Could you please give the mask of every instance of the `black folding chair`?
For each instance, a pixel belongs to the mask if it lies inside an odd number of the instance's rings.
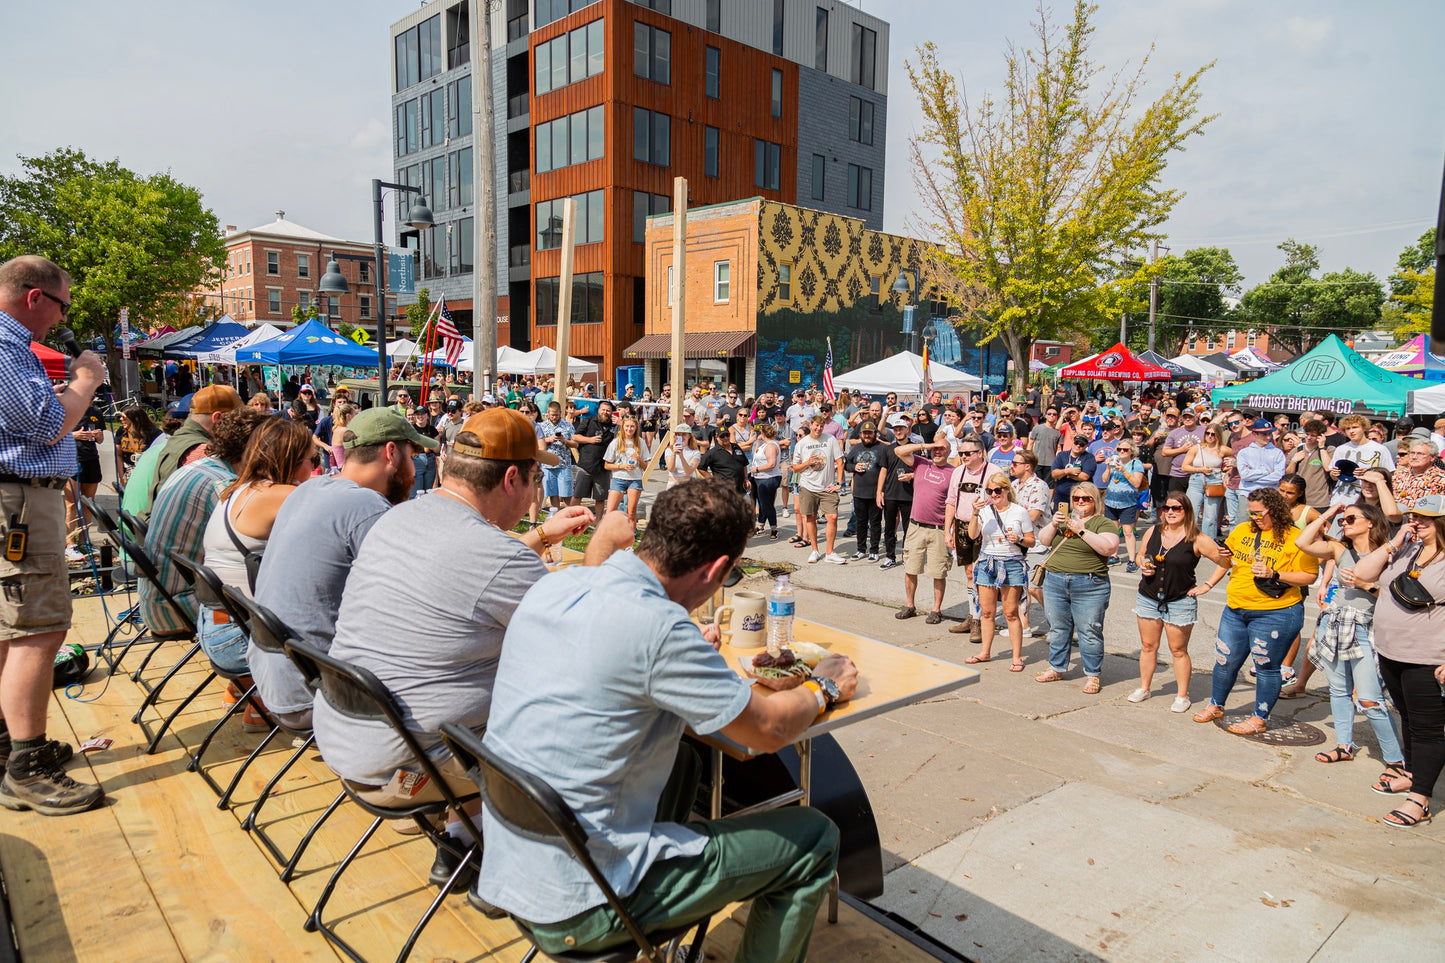
[[[246,770],[280,731],[256,693],[254,684],[242,685],[249,677],[249,671],[238,672],[224,668],[211,661],[212,672],[182,703],[183,708],[218,675],[242,690],[241,696],[208,731],[196,748],[187,767],[189,771],[197,772],[218,796],[218,808],[225,808]],[[215,736],[224,724],[237,713],[242,712],[247,704],[272,726],[265,737],[253,748],[224,790],[201,765],[201,760]],[[194,587],[198,603],[222,612],[245,633],[248,628],[249,612],[233,604],[224,592],[225,586],[213,570],[188,558],[177,551],[169,553],[183,577]]]
[[[254,834],[275,861],[282,866],[279,879],[286,882],[291,879],[301,858],[317,831],[346,798],[346,793],[341,791],[305,834],[291,853],[285,853],[263,828],[257,819],[260,811],[281,779],[316,743],[312,730],[293,729],[273,716],[272,721],[293,737],[304,739],[302,743],[265,785],[241,824],[242,830]],[[249,637],[256,647],[268,653],[286,656],[285,642],[299,639],[297,635],[273,612],[229,586],[223,586],[223,593],[232,605],[247,612]],[[314,693],[320,686],[319,676],[305,676],[305,670],[298,666],[309,689]]]
[[[151,636],[161,642],[176,640],[191,641],[191,646],[153,687],[140,676],[161,645],[154,646],[130,678],[147,690],[147,694],[131,720],[141,727],[142,731],[150,740],[146,753],[151,754],[172,719],[168,718],[158,731],[153,735],[147,731],[143,718],[145,710],[155,704],[168,682],[187,665],[201,649],[193,627],[171,632],[150,631]],[[170,608],[179,620],[189,622],[189,617],[176,599],[162,584],[157,567],[145,549],[128,535],[121,532],[122,546],[136,568],[140,578],[151,583],[160,597],[161,603]],[[124,655],[124,650],[117,661]]]
[[[97,658],[105,662],[108,668],[107,674],[112,675],[123,657],[131,647],[151,635],[140,614],[138,601],[133,601],[115,617],[115,622],[104,640],[95,650]],[[86,509],[99,523],[103,533],[113,546],[119,560],[125,558],[120,529],[114,519],[92,499],[80,495],[80,500]],[[128,641],[120,655],[115,655],[114,648],[121,634],[127,631],[136,633]],[[125,574],[116,581],[127,585],[135,580],[133,575]],[[150,644],[159,645],[159,641],[151,637]],[[124,573],[124,565],[117,565],[116,569]],[[127,587],[128,598],[132,598]]]
[[[309,931],[320,931],[330,943],[357,963],[365,963],[365,959],[323,920],[323,911],[341,877],[384,820],[412,818],[432,842],[462,856],[456,869],[412,930],[395,961],[405,963],[423,929],[428,924],[471,860],[480,858],[482,843],[480,832],[463,810],[463,803],[477,797],[473,794],[458,798],[408,727],[394,696],[374,674],[293,639],[285,642],[284,648],[306,676],[320,679],[320,693],[335,711],[350,718],[388,724],[410,752],[421,771],[442,794],[442,800],[398,807],[379,806],[363,799],[357,792],[370,788],[341,779],[344,792],[358,806],[374,818],[369,827],[332,873],[304,927]],[[450,810],[457,813],[473,844],[460,855],[454,840],[431,824],[429,818]]]
[[[530,840],[564,848],[585,868],[631,936],[635,946],[624,945],[599,952],[575,952],[548,954],[550,958],[571,963],[629,963],[641,956],[654,963],[666,963],[684,935],[697,926],[697,935],[684,959],[700,961],[711,916],[681,926],[645,932],[596,865],[587,847],[588,833],[564,799],[543,780],[503,760],[485,746],[482,739],[467,728],[448,723],[441,728],[443,742],[477,785],[484,803],[494,818],[510,831]],[[513,915],[512,919],[533,945],[521,963],[530,963],[538,953],[529,923]],[[659,943],[668,946],[667,952],[659,948]]]

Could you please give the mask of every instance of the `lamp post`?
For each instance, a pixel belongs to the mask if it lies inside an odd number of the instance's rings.
[[[383,190],[388,189],[403,193],[423,194],[422,188],[418,187],[372,179],[372,195],[374,211],[374,267],[373,284],[377,305],[379,406],[385,406],[387,401],[387,371],[385,317],[386,308],[385,293],[386,283],[383,279],[382,247],[383,243]],[[418,230],[426,230],[435,226],[433,215],[423,199],[419,198],[410,208],[405,224]],[[331,274],[331,264],[326,273]]]
[[[909,308],[913,307],[918,286],[921,284],[919,271],[915,268],[903,267],[891,287],[892,292],[904,295],[904,302],[905,314],[909,323],[905,326],[905,331],[910,337],[910,351],[916,355],[919,335],[915,319],[910,316]],[[910,287],[909,280],[910,275],[914,281]]]

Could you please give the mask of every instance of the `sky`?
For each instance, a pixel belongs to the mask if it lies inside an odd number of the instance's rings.
[[[345,3],[146,0],[144,4],[58,0],[6,6],[8,47],[0,72],[0,175],[18,173],[17,159],[69,145],[145,174],[165,170],[200,189],[222,225],[259,226],[284,208],[287,219],[338,237],[371,239],[370,180],[391,177],[388,27],[418,4],[393,0],[349,0]],[[1445,3],[1259,0],[1103,0],[1094,21],[1093,58],[1109,70],[1135,66],[1148,54],[1146,97],[1161,94],[1173,75],[1216,61],[1203,80],[1201,109],[1219,118],[1170,161],[1165,184],[1186,192],[1164,229],[1171,252],[1207,245],[1230,248],[1250,285],[1263,281],[1283,260],[1275,245],[1289,236],[1318,246],[1323,269],[1390,273],[1401,250],[1436,222],[1445,157],[1445,60],[1437,49],[1445,34]],[[884,228],[908,234],[912,219],[908,142],[921,118],[904,67],[920,43],[932,39],[972,96],[1001,89],[1006,45],[1030,46],[1035,5],[1018,0],[860,0],[864,9],[891,22]],[[1072,9],[1060,2],[1053,13],[1061,21]]]

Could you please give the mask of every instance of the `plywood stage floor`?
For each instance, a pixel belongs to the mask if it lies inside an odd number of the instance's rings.
[[[101,782],[108,794],[103,805],[86,814],[55,818],[0,810],[0,860],[20,958],[32,961],[333,960],[342,958],[319,934],[303,930],[303,922],[332,870],[363,832],[370,817],[345,802],[318,834],[289,884],[278,880],[278,868],[257,841],[239,826],[262,787],[294,749],[279,736],[246,772],[230,808],[223,810],[200,776],[186,770],[190,752],[221,713],[222,682],[214,681],[179,718],[154,755],[144,755],[146,739],[131,719],[145,692],[128,677],[145,655],[139,646],[109,682],[98,668],[75,700],[57,692],[49,716],[49,735],[78,745],[96,736],[115,740],[109,748],[79,757],[69,765],[78,779]],[[381,828],[349,870],[326,912],[345,938],[370,960],[391,960],[435,893],[426,878],[435,852],[426,840]],[[414,961],[517,961],[529,948],[510,921],[488,921],[457,894],[449,896],[411,954]],[[283,780],[263,811],[261,824],[283,848],[290,848],[339,791],[334,778],[315,752],[308,752]],[[810,956],[831,962],[932,960],[931,956],[845,904],[835,925],[819,919]],[[204,764],[223,786],[262,736],[243,733],[238,720],[231,720],[212,744]],[[741,905],[711,929],[705,947],[707,961],[731,960],[748,910]],[[108,625],[99,599],[78,600],[72,639],[90,647],[103,641]],[[158,707],[166,713],[206,675],[204,664],[193,664],[171,680]],[[185,650],[174,642],[160,649],[143,676],[153,683]],[[107,599],[113,613],[125,596]]]

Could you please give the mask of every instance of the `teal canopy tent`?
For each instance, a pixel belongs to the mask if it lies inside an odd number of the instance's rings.
[[[1419,380],[1386,371],[1362,357],[1335,335],[1330,335],[1318,346],[1280,370],[1247,383],[1216,389],[1212,392],[1213,404],[1240,408],[1280,412],[1329,411],[1339,415],[1357,413],[1373,418],[1398,418],[1403,416],[1409,391],[1420,386]]]

